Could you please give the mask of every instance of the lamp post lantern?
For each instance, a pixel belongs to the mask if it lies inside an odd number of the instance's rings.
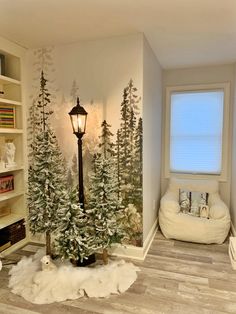
[[[87,114],[87,113],[84,108],[80,105],[80,101],[78,96],[77,101],[77,105],[73,107],[71,111],[69,113],[73,130],[73,133],[77,136],[78,142],[78,169],[79,197],[79,201],[82,208],[84,208],[84,197],[83,176],[83,170],[82,149],[82,138],[85,133],[86,128]]]

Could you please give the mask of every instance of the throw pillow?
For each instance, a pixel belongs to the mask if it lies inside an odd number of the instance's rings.
[[[200,192],[184,190],[180,189],[179,192],[179,200],[180,208],[181,212],[191,214],[195,216],[199,216],[200,215],[199,210],[201,205],[208,205],[208,193],[204,192]]]
[[[192,192],[185,190],[179,189],[179,197],[180,211],[184,213],[189,213],[190,211],[191,206],[190,201],[190,193]]]

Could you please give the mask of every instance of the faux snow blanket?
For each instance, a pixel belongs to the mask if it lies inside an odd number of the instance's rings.
[[[108,265],[100,265],[80,268],[72,266],[69,262],[57,262],[57,267],[51,270],[43,271],[40,261],[44,254],[44,250],[39,250],[34,256],[28,257],[23,257],[10,271],[10,278],[9,285],[13,293],[21,296],[31,303],[40,304],[45,304],[80,298],[84,296],[91,297],[107,297],[111,294],[117,294],[122,293],[128,289],[134,282],[137,278],[137,272],[139,268],[130,263],[123,260],[115,261],[110,261]]]

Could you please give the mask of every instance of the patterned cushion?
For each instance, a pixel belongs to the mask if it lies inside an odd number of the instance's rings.
[[[181,212],[186,213],[188,213],[195,216],[199,216],[199,206],[202,205],[208,205],[208,193],[204,192],[189,191],[187,190],[179,189],[179,200],[180,208]]]

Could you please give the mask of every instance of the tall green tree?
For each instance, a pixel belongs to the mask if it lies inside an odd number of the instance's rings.
[[[121,122],[119,130],[117,134],[119,135],[119,141],[117,137],[117,144],[119,144],[119,157],[117,157],[118,163],[118,175],[120,182],[120,192],[122,200],[122,203],[125,207],[129,204],[134,204],[135,200],[135,188],[136,174],[137,176],[135,165],[136,154],[135,141],[135,134],[137,125],[138,107],[138,103],[140,102],[140,98],[137,95],[137,89],[135,88],[132,80],[131,79],[128,85],[124,90],[123,95],[123,100],[121,104]]]
[[[111,125],[110,125],[104,120],[101,125],[102,131],[101,135],[99,137],[100,141],[99,146],[102,151],[102,155],[103,154],[105,158],[114,155],[114,144],[112,141],[113,134],[112,133],[110,130]]]
[[[50,94],[47,88],[47,81],[42,70],[40,81],[40,88],[37,105],[37,110],[40,114],[37,123],[40,131],[35,137],[31,145],[31,149],[33,153],[33,163],[29,166],[28,187],[28,197],[29,217],[30,229],[32,233],[46,233],[46,250],[47,254],[51,255],[51,234],[58,226],[58,219],[57,212],[61,207],[65,206],[66,200],[65,198],[67,193],[66,191],[65,178],[62,155],[60,151],[56,137],[49,124],[49,118],[52,113],[49,106],[50,102]]]
[[[110,149],[112,147],[111,134],[109,127],[105,120],[102,124],[102,133],[100,139],[100,151],[94,159],[94,170],[90,177],[90,197],[87,211],[92,219],[94,228],[93,239],[94,243],[96,243],[97,247],[103,249],[103,260],[105,264],[108,262],[107,249],[109,247],[114,243],[121,243],[125,235],[121,222],[122,214],[121,204],[118,198],[118,185],[117,178],[114,174],[116,169],[115,160],[113,153]]]
[[[57,214],[60,221],[59,226],[57,230],[57,235],[55,239],[55,246],[57,254],[63,259],[71,259],[75,261],[79,259],[81,262],[94,252],[96,249],[96,242],[93,241],[93,237],[91,237],[92,229],[90,220],[90,216],[81,208],[79,204],[78,193],[77,189],[72,189],[70,193],[66,197],[66,206],[59,208]]]
[[[143,193],[142,195],[143,175],[143,129],[142,118],[140,117],[138,121],[138,124],[135,130],[134,139],[134,151],[135,155],[134,160],[134,167],[135,171],[134,178],[134,204],[140,213],[142,210],[142,201]]]
[[[36,136],[35,140],[32,145],[32,148],[34,152],[34,163],[29,167],[28,186],[28,198],[29,216],[30,230],[33,234],[38,233],[46,233],[46,253],[51,255],[51,234],[57,229],[59,222],[57,213],[60,208],[66,206],[66,196],[67,194],[65,184],[65,179],[63,171],[63,161],[56,138],[52,130],[46,125],[44,131]]]

